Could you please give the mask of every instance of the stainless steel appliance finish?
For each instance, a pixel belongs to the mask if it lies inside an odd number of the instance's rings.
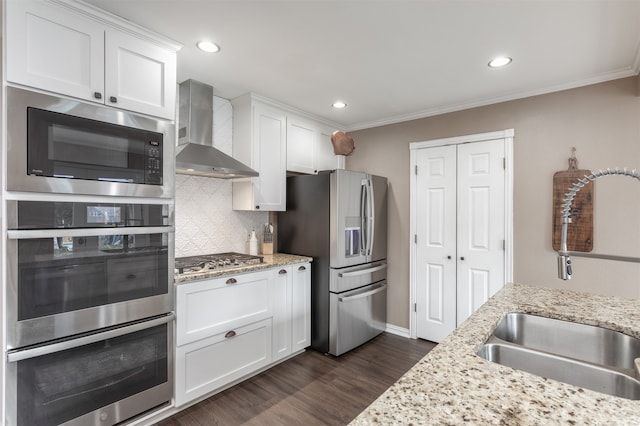
[[[173,281],[174,224],[173,209],[174,167],[174,126],[171,122],[144,117],[118,109],[7,87],[7,125],[6,190],[3,202],[5,243],[6,320],[6,423],[27,426],[57,424],[111,426],[160,406],[169,406],[173,393],[174,300]]]
[[[287,211],[278,214],[278,250],[313,257],[312,282],[312,347],[316,350],[338,356],[369,340],[383,331],[386,326],[386,300],[387,278],[386,270],[387,228],[387,178],[352,171],[334,170],[316,175],[292,176],[287,179]]]
[[[101,330],[96,333],[82,335],[74,339],[64,340],[7,353],[7,367],[6,418],[7,424],[32,426],[58,424],[83,426],[88,425],[114,425],[152,408],[167,405],[173,396],[173,380],[174,314],[170,313],[146,320]]]
[[[211,270],[223,270],[236,268],[254,264],[258,264],[263,262],[263,256],[258,256],[233,252],[221,253],[175,258],[175,268],[174,273],[181,275],[205,272]]]
[[[113,108],[53,96],[9,86],[7,90],[7,190],[46,193],[172,198],[174,189],[174,125],[170,122],[146,117]],[[126,136],[127,132],[140,133],[151,132],[161,136],[162,140],[153,140],[145,143],[136,136],[129,141]],[[29,111],[49,114],[47,120],[59,118],[61,122],[39,127],[37,114],[28,119]],[[42,164],[55,164],[63,171],[44,170]],[[35,165],[29,170],[28,166],[32,161]]]
[[[75,425],[113,425],[143,412],[169,403],[173,395],[173,339],[174,301],[172,264],[174,243],[173,203],[134,203],[137,199],[127,198],[115,203],[113,198],[97,197],[102,201],[92,202],[85,197],[66,196],[64,201],[45,201],[42,197],[26,200],[5,200],[7,211],[7,303],[6,316],[7,376],[7,424],[26,425],[64,424]]]
[[[14,349],[173,311],[172,271],[168,268],[172,255],[174,243],[173,227],[168,225],[173,215],[173,205],[32,201],[8,200],[7,205],[8,226],[7,237],[7,349]]]
[[[213,127],[213,86],[190,79],[180,83],[179,92],[178,147],[176,151],[176,172],[179,173],[228,179],[233,178],[259,176],[257,172],[234,158],[213,147],[212,131]]]

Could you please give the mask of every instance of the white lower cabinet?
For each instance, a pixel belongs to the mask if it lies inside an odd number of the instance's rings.
[[[295,265],[291,267],[292,271],[292,301],[291,305],[292,309],[291,316],[292,346],[292,353],[310,346],[311,342],[311,263],[304,263],[306,264]]]
[[[311,329],[310,322],[310,287],[311,283],[310,276],[310,264],[306,263],[276,269],[273,273],[274,303],[273,326],[273,362],[277,361],[286,357],[309,346]]]
[[[310,342],[310,263],[302,263],[255,272],[178,284],[176,290],[176,388],[175,405],[179,407],[194,400],[214,393],[218,390],[309,346]]]
[[[196,398],[203,396],[269,364],[271,360],[271,319],[266,319],[186,345],[177,347],[176,362],[178,372],[176,384],[176,406],[180,406]]]
[[[292,323],[291,319],[292,303],[292,278],[291,267],[273,269],[273,299],[274,303],[273,328],[273,360],[277,361],[291,354],[292,352]]]

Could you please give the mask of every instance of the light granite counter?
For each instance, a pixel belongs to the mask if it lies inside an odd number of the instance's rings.
[[[205,272],[201,272],[186,274],[174,275],[174,281],[177,284],[211,278],[233,275],[244,273],[253,272],[261,270],[301,263],[312,262],[312,257],[278,253],[270,255],[259,255],[263,257],[263,262],[258,264],[246,265],[218,270],[210,270]]]
[[[459,424],[478,425],[536,425],[557,424],[580,425],[640,425],[640,402],[611,396],[523,372],[482,359],[475,354],[501,318],[508,312],[521,312],[601,326],[640,338],[640,301],[515,284],[508,284],[419,362],[354,420],[350,425],[455,425]]]

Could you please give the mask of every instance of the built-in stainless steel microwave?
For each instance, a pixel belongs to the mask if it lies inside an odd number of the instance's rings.
[[[173,194],[174,146],[174,126],[172,122],[139,115],[110,107],[90,104],[75,100],[57,97],[9,86],[7,90],[8,119],[7,166],[7,190],[31,192],[171,198]]]

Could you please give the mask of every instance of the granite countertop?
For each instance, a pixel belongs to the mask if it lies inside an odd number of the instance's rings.
[[[312,258],[307,256],[303,256],[279,253],[269,255],[263,255],[263,262],[258,264],[248,265],[230,268],[226,268],[221,270],[213,270],[189,274],[175,275],[173,281],[177,284],[199,280],[234,275],[290,265],[293,264],[311,262]]]
[[[482,425],[530,425],[553,424],[588,425],[640,425],[640,402],[611,396],[534,375],[487,361],[477,356],[476,352],[485,341],[499,320],[508,312],[521,312],[601,326],[640,338],[640,301],[517,284],[508,284],[457,329],[428,354],[354,420],[351,425],[455,425],[459,424]]]

